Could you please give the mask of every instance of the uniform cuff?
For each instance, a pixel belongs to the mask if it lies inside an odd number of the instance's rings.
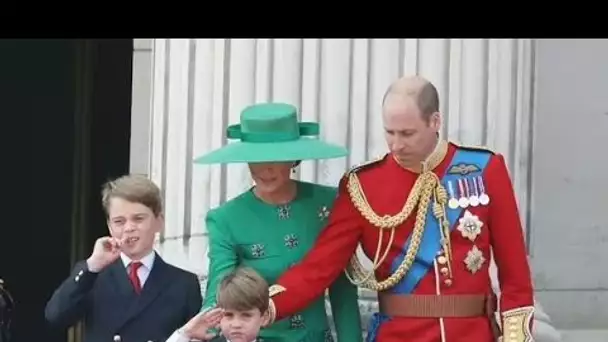
[[[275,322],[277,313],[276,306],[272,298],[273,297],[278,294],[286,291],[286,288],[280,285],[276,284],[273,285],[269,287],[269,304],[268,308],[269,316],[269,325]]]
[[[532,325],[531,323],[533,318],[534,310],[533,305],[528,307],[521,307],[506,311],[502,313],[503,327],[503,342],[532,342],[533,338],[531,329]]]
[[[76,283],[80,284],[85,283],[91,285],[97,277],[98,273],[92,272],[88,269],[86,262],[82,262],[75,266],[72,273],[73,279]]]

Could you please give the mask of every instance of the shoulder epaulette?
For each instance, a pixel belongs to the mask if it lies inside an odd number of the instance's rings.
[[[387,155],[382,155],[367,161],[355,165],[348,170],[347,175],[350,174],[355,173],[362,170],[367,168],[380,162],[383,161],[386,156]]]
[[[453,142],[457,147],[458,148],[466,150],[477,151],[488,152],[494,155],[498,153],[489,147],[481,145],[470,145],[462,144],[457,142]]]

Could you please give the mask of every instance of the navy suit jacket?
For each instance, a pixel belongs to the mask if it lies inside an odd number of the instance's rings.
[[[202,303],[202,297],[199,283],[196,275],[167,263],[156,253],[152,269],[140,294],[136,294],[128,277],[127,271],[120,258],[97,274],[89,271],[85,261],[81,261],[76,264],[71,274],[54,293],[46,306],[45,317],[52,325],[63,328],[68,328],[84,318],[84,342],[110,342],[114,341],[127,342],[163,342],[174,332],[200,311]]]

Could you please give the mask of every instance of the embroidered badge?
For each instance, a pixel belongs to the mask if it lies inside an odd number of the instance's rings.
[[[466,257],[464,261],[467,268],[470,272],[474,274],[481,269],[486,259],[483,255],[482,251],[477,248],[477,246],[473,246],[473,248],[468,252]]]
[[[290,215],[290,206],[288,205],[282,205],[277,208],[279,219],[289,219]]]
[[[448,174],[455,174],[464,176],[470,173],[476,172],[480,171],[480,167],[474,164],[470,164],[460,163],[461,164],[454,165],[448,170]]]
[[[322,206],[319,211],[318,215],[320,220],[322,221],[328,218],[330,212],[326,206]]]
[[[294,234],[289,234],[284,236],[284,243],[287,248],[291,249],[297,247],[299,243],[298,237]]]
[[[334,339],[332,333],[330,329],[326,329],[324,333],[324,342],[334,342]]]
[[[259,258],[264,256],[265,254],[265,248],[264,244],[254,244],[250,246],[251,254],[254,258]]]
[[[470,241],[474,241],[481,232],[481,229],[483,225],[483,222],[479,220],[478,216],[472,214],[467,210],[464,214],[462,218],[459,219],[459,224],[457,228],[461,233],[463,237],[468,238]]]
[[[301,329],[305,327],[304,321],[302,316],[299,314],[297,314],[293,316],[292,315],[289,321],[290,323],[290,329]]]

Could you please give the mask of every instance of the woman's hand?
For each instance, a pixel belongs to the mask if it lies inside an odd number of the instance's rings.
[[[219,308],[217,308],[197,314],[184,325],[181,332],[189,339],[196,339],[206,341],[214,337],[216,335],[207,331],[210,329],[219,327],[220,321],[224,314],[223,310]]]

